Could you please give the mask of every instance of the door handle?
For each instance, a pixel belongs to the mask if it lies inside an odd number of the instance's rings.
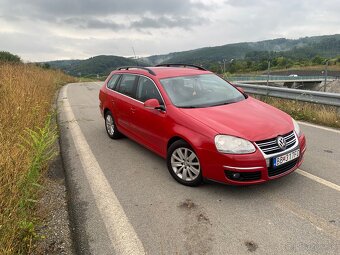
[[[113,99],[111,100],[112,104],[115,104],[115,101]]]
[[[135,113],[136,109],[133,107],[130,108],[130,109],[132,113]]]

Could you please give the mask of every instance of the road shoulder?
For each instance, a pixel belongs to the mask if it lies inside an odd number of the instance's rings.
[[[59,139],[54,143],[54,150],[56,151],[57,155],[49,165],[47,170],[44,174],[42,183],[41,196],[37,204],[37,217],[41,220],[41,224],[37,227],[36,232],[38,239],[34,245],[32,254],[48,254],[63,255],[74,254],[68,206],[68,198],[66,185],[65,174]],[[57,110],[57,102],[59,95],[59,91],[57,91],[53,109]],[[58,127],[58,120],[55,118],[52,124]]]

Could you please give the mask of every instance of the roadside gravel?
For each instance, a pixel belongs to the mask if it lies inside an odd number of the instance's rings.
[[[44,177],[42,192],[42,196],[39,200],[37,208],[37,216],[41,221],[41,225],[37,227],[37,234],[38,240],[34,245],[34,249],[32,250],[32,254],[57,254],[63,255],[74,254],[73,250],[70,227],[67,203],[67,196],[64,171],[60,153],[50,165],[49,168]],[[59,144],[56,144],[57,148],[59,152]]]

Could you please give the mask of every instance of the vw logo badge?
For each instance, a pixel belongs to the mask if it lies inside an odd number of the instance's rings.
[[[281,150],[285,150],[286,148],[286,141],[284,137],[280,136],[278,136],[277,139],[277,143],[279,147]]]

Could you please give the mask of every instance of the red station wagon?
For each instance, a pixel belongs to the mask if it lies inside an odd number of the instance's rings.
[[[175,180],[184,185],[193,186],[200,184],[204,180],[211,180],[226,184],[243,185],[255,184],[278,178],[291,173],[301,165],[306,146],[305,137],[295,120],[285,113],[273,107],[247,95],[241,89],[234,86],[213,73],[198,66],[178,64],[167,64],[154,67],[121,67],[111,73],[100,90],[99,96],[101,113],[104,117],[106,130],[109,137],[115,139],[125,135],[166,159],[168,170]]]

